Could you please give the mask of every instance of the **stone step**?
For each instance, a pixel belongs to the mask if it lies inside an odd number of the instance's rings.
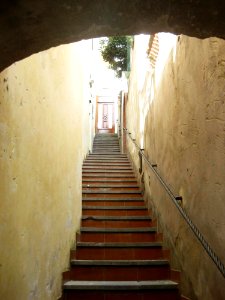
[[[96,162],[106,162],[104,161],[111,162],[130,162],[127,157],[110,157],[94,156],[86,156],[88,157],[84,160],[87,162],[91,161]]]
[[[122,207],[127,206],[138,206],[142,207],[144,206],[144,202],[142,201],[137,201],[135,199],[131,201],[124,201],[118,200],[120,201],[114,200],[96,200],[83,200],[83,205],[90,206],[94,205],[97,206],[118,206]]]
[[[88,184],[84,184],[83,183],[82,188],[138,188],[140,187],[136,184],[128,184],[130,183],[126,184],[125,183],[123,184],[105,184],[101,183],[103,184],[95,183],[97,184],[90,183],[86,183]]]
[[[69,281],[65,283],[64,284],[64,289],[70,289],[91,290],[131,290],[133,291],[138,290],[138,291],[151,289],[155,290],[157,289],[162,290],[173,289],[177,289],[179,285],[175,282],[170,280],[157,280],[155,281]]]
[[[97,157],[100,158],[98,157],[108,158],[106,157],[114,158],[114,159],[118,157],[121,158],[126,158],[128,157],[124,154],[118,153],[114,153],[107,152],[103,153],[93,153],[88,155],[88,157]]]
[[[152,220],[150,216],[101,216],[83,215],[82,218],[82,220],[93,220],[110,221],[144,221],[150,221]]]
[[[130,166],[111,166],[109,165],[105,166],[97,165],[99,166],[91,165],[83,165],[82,168],[84,170],[90,169],[91,171],[92,169],[95,170],[103,171],[108,170],[132,170],[132,167]]]
[[[111,146],[120,147],[119,143],[115,141],[96,141],[98,142],[94,142],[92,146],[95,147],[100,147],[102,146],[107,147]]]
[[[99,200],[91,199],[93,200],[88,200],[84,198],[83,197],[82,203],[83,201],[83,205],[92,205],[99,206],[97,205],[104,206],[145,206],[145,204],[143,200],[136,200],[135,198],[130,200],[124,200],[126,201],[114,199],[112,200],[104,199],[104,198]]]
[[[83,173],[85,174],[86,173],[117,173],[122,174],[120,173],[127,174],[131,174],[129,173],[133,174],[133,170],[129,170],[119,169],[121,170],[117,169],[118,170],[110,169],[111,170],[107,169],[101,170],[95,169],[97,170],[89,169],[83,169]]]
[[[102,242],[98,243],[94,242],[77,242],[76,246],[78,247],[102,248],[142,248],[162,248],[162,243],[160,242],[144,242],[136,243],[138,242],[133,243],[129,243],[119,242],[121,243],[115,242],[108,243]]]
[[[120,148],[118,147],[113,146],[109,147],[111,146],[107,147],[100,146],[96,147],[93,147],[93,152],[92,152],[94,155],[94,152],[98,152],[99,151],[104,152],[104,151],[108,153],[108,152],[112,152],[117,151],[115,152],[120,152]]]
[[[93,184],[98,183],[96,184],[102,183],[106,184],[107,183],[112,183],[116,184],[115,183],[119,184],[124,183],[124,184],[127,183],[136,183],[138,182],[134,179],[126,179],[128,178],[120,179],[119,178],[113,179],[104,179],[106,178],[87,179],[85,178],[83,179],[82,180],[83,183],[90,182],[91,182],[91,185],[93,181]]]
[[[117,211],[122,210],[146,210],[147,212],[147,208],[144,206],[98,206],[90,205],[92,206],[88,205],[90,206],[86,205],[83,205],[82,208],[83,210],[87,209],[85,210],[119,210]]]
[[[123,189],[119,190],[97,190],[91,189],[93,190],[89,189],[82,189],[82,193],[85,194],[141,194],[141,190],[127,190]]]
[[[127,167],[132,167],[130,163],[128,162],[122,162],[124,163],[118,162],[103,162],[105,161],[101,162],[86,162],[86,160],[83,164],[83,166],[92,166],[97,167],[95,166],[105,167],[103,166],[110,167],[118,167],[116,166],[122,167],[126,166]]]
[[[103,177],[102,174],[95,174],[91,173],[91,175],[87,173],[83,172],[82,177],[83,178],[91,177],[92,179],[96,177],[96,178],[104,178],[105,181],[107,177],[108,178],[112,178],[123,179],[123,178],[130,179],[134,179],[135,177],[133,172],[129,177],[126,173],[124,174],[120,174],[122,173],[116,174],[107,173],[103,174],[106,176]]]
[[[164,265],[169,265],[169,261],[167,259],[149,260],[78,260],[72,259],[71,261],[71,265],[78,266],[157,266],[161,265],[166,266]]]
[[[87,198],[83,198],[82,201],[88,201],[92,202],[91,201],[95,202],[97,201],[102,202],[106,202],[110,201],[115,202],[142,202],[144,206],[144,201],[142,197],[132,198],[110,198],[102,197],[104,198],[96,197],[85,197]]]
[[[156,227],[134,228],[104,228],[86,227],[81,227],[80,230],[81,233],[85,232],[92,233],[155,233],[156,231]]]
[[[101,159],[96,159],[96,161],[94,160],[85,160],[83,165],[88,165],[99,166],[97,165],[104,166],[118,166],[116,165],[121,166],[132,166],[130,162],[127,160],[118,160],[120,159],[116,160],[103,159],[99,160]]]

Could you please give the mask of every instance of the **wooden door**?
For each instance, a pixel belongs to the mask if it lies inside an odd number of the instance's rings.
[[[114,103],[106,103],[108,102],[100,103],[98,101],[97,106],[97,125],[96,132],[101,133],[113,133],[115,132],[114,115]]]

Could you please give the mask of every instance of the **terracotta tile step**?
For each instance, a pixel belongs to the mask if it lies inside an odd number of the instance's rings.
[[[93,150],[92,154],[93,153],[108,152],[112,153],[113,152],[120,153],[120,151],[119,147],[94,147]]]
[[[124,183],[118,182],[120,183],[83,183],[82,187],[85,188],[115,188],[139,188],[138,184],[132,183]]]
[[[93,161],[89,161],[85,160],[83,164],[83,166],[131,166],[130,162],[126,161],[102,161],[98,160],[97,162]]]
[[[162,241],[161,236],[154,232],[150,233],[103,233],[85,232],[78,236],[78,241],[81,242],[124,242],[128,243],[143,242],[151,242]]]
[[[90,178],[90,179],[94,179],[97,178],[106,180],[109,179],[118,179],[122,180],[126,178],[127,179],[135,179],[134,173],[129,174],[125,174],[117,173],[119,174],[113,173],[115,174],[109,173],[102,173],[104,174],[98,173],[84,173],[83,171],[82,178],[86,180]]]
[[[83,227],[85,228],[81,228],[80,234],[78,236],[78,241],[81,242],[102,242],[109,243],[113,242],[124,243],[128,243],[149,242],[153,242],[160,241],[161,236],[156,234],[156,229],[155,227],[143,228],[105,228],[87,227]]]
[[[81,225],[82,226],[100,227],[109,228],[124,228],[131,227],[142,228],[147,226],[150,227],[155,225],[155,221],[154,223],[151,219],[144,219],[136,220],[128,219],[126,220],[119,218],[115,220],[105,220],[106,217],[102,217],[102,219],[95,219],[100,216],[93,216],[92,218],[88,218],[88,215],[87,218],[82,218]]]
[[[132,194],[120,193],[122,194],[114,193],[107,194],[101,193],[94,193],[92,194],[83,194],[83,199],[93,199],[91,198],[100,199],[107,199],[105,200],[113,199],[111,200],[116,199],[122,200],[125,199],[134,199],[138,200],[143,199],[142,195],[139,193],[130,193]]]
[[[137,292],[131,291],[115,291],[117,290],[111,291],[86,291],[72,290],[66,289],[68,290],[64,290],[64,294],[62,298],[59,300],[115,300],[168,300],[180,300],[180,297],[178,291],[174,290],[155,290],[135,291]]]
[[[105,228],[81,227],[80,230],[81,234],[84,233],[88,232],[95,233],[156,233],[156,227],[134,228],[119,228],[121,229],[115,228]]]
[[[170,279],[170,271],[169,264],[167,260],[147,260],[143,261],[133,260],[128,261],[118,260],[111,261],[91,260],[71,260],[71,268],[69,276],[67,276],[67,280],[98,280],[109,281],[114,280],[118,281],[131,280],[131,281],[136,280],[138,281],[143,280],[161,280]]]
[[[121,172],[123,174],[129,174],[134,175],[133,171],[128,169],[102,169],[104,170],[98,169],[90,169],[92,168],[86,169],[87,168],[83,169],[83,174],[88,173],[104,173],[102,174],[107,173],[118,173],[120,176]]]
[[[162,244],[159,242],[134,243],[107,243],[85,242],[77,242],[76,249],[71,249],[71,258],[80,259],[87,259],[110,260],[119,260],[123,259],[127,260],[131,259],[134,260],[141,259],[139,260],[146,259],[160,259],[165,258],[166,253],[162,248]]]
[[[83,215],[82,218],[82,220],[92,220],[109,221],[114,221],[112,222],[119,221],[150,221],[152,220],[150,216],[119,216],[121,217],[113,216],[97,216],[87,215]]]
[[[102,152],[113,152],[115,151],[120,153],[120,149],[119,146],[110,146],[102,145],[100,146],[94,146],[93,149],[92,153],[104,151]]]
[[[111,159],[110,161],[110,159],[106,159],[102,160],[98,159],[94,160],[86,159],[84,162],[85,165],[109,165],[107,164],[112,165],[131,165],[129,161],[128,160],[120,159],[115,160]]]
[[[114,199],[115,200],[108,200],[104,199],[98,200],[85,200],[85,199],[81,201],[83,201],[83,205],[92,206],[90,205],[101,206],[136,206],[143,206],[145,205],[143,200],[134,200],[136,199],[130,200],[126,200],[126,201]]]
[[[85,160],[85,162],[105,162],[103,163],[109,162],[113,163],[113,162],[117,163],[121,162],[122,163],[126,163],[131,162],[127,159],[129,158],[123,157],[105,157],[99,156],[95,157],[91,156],[93,157],[86,156],[88,157]]]
[[[135,210],[147,211],[147,208],[144,206],[101,206],[87,205],[83,205],[82,208],[84,210],[108,210],[112,211],[111,210],[125,211],[132,210],[130,211],[134,210],[137,211]]]
[[[97,143],[99,144],[94,144],[93,147],[93,151],[96,150],[102,150],[100,149],[109,150],[118,149],[119,152],[120,150],[120,146],[117,144],[115,144],[111,143],[113,144]]]
[[[94,141],[93,146],[104,145],[106,146],[111,145],[115,145],[119,147],[119,143],[117,139],[117,142],[116,140],[112,141],[108,140],[110,141]]]
[[[107,153],[104,155],[101,154],[99,155],[95,153],[94,154],[92,153],[88,155],[87,158],[92,158],[94,157],[103,159],[101,158],[111,158],[115,159],[120,158],[127,158],[127,155],[126,154],[118,153],[117,154],[113,153],[114,154]]]
[[[83,165],[82,170],[91,169],[98,170],[102,170],[100,171],[105,170],[133,170],[131,166],[112,166],[106,165],[108,166],[102,166],[98,165],[98,166]]]
[[[112,154],[116,153],[120,154],[120,150],[116,150],[110,149],[110,151],[102,150],[102,151],[98,149],[99,150],[93,150],[93,152],[91,153],[96,154],[107,154],[114,155]]]
[[[94,264],[90,265],[82,264],[73,264],[77,260],[73,260],[71,263],[72,267],[69,276],[68,280],[98,280],[109,281],[113,280],[120,281],[128,280],[132,281],[135,280],[139,281],[144,280],[161,280],[170,279],[170,271],[169,264],[159,264],[151,265],[145,264],[141,265],[137,264],[135,265],[111,264],[105,265],[97,264],[99,265]]]
[[[119,163],[121,162],[116,163],[106,162],[99,163],[101,162],[95,163],[88,163],[90,162],[86,163],[84,161],[83,166],[84,167],[88,168],[87,167],[104,168],[115,168],[119,167],[119,168],[121,167],[132,168],[131,164],[127,162]]]
[[[120,189],[114,188],[94,188],[90,189],[82,189],[83,198],[84,197],[88,195],[89,196],[93,195],[94,196],[99,195],[99,197],[103,197],[102,196],[106,199],[107,199],[107,196],[112,196],[116,197],[120,196],[122,197],[126,197],[130,195],[136,195],[141,196],[141,190],[136,188],[127,188],[123,189],[119,188]]]
[[[141,195],[141,190],[139,189],[140,190],[132,189],[134,190],[129,189],[125,189],[125,188],[119,190],[115,188],[114,190],[112,189],[103,189],[105,190],[101,189],[97,190],[93,189],[82,189],[82,194],[113,194],[137,194]]]
[[[136,179],[135,178],[131,179],[123,178],[122,179],[118,178],[107,178],[109,179],[103,178],[89,178],[84,177],[82,180],[83,183],[86,184],[90,182],[92,184],[106,184],[108,183],[117,185],[124,184],[129,184],[127,183],[133,184],[137,183]]]
[[[116,143],[112,142],[114,143],[106,142],[102,142],[104,143],[97,142],[99,143],[94,143],[93,145],[93,149],[96,148],[102,148],[100,147],[110,148],[110,146],[113,147],[118,147],[116,148],[120,149],[120,146],[118,142]]]
[[[97,187],[91,186],[93,187],[88,187],[84,186],[86,187],[82,187],[82,193],[85,194],[102,194],[106,195],[111,194],[140,194],[141,196],[141,189],[138,187],[125,187],[127,186],[121,187]]]
[[[99,189],[119,189],[117,188],[126,189],[140,189],[139,185],[136,183],[129,182],[125,183],[121,182],[117,183],[102,183],[96,182],[98,183],[89,182],[85,183],[82,184],[82,188],[94,189],[98,188]]]
[[[89,196],[83,197],[82,202],[83,200],[90,201],[116,201],[142,201],[144,203],[143,197],[138,195],[139,194],[135,194],[135,195],[131,197],[129,194],[129,196],[125,195],[127,196],[120,195],[122,196],[116,195],[116,197],[112,197],[107,195],[107,197],[104,195],[99,196],[101,197],[91,197]]]
[[[105,141],[97,141],[95,140],[93,144],[93,146],[97,146],[100,145],[100,146],[102,145],[107,147],[109,145],[115,145],[119,147],[119,143],[118,139],[116,142],[116,140],[110,141],[111,140]]]
[[[128,159],[127,155],[119,153],[105,153],[105,155],[101,153],[100,154],[96,153],[91,153],[93,154],[89,154],[86,158],[87,159],[111,159],[115,160],[120,159]]]
[[[82,211],[84,215],[103,216],[121,216],[119,217],[126,216],[147,216],[148,214],[148,213],[147,209],[139,210],[141,209],[130,209],[132,210],[124,209],[125,210],[119,209],[98,209],[98,207],[94,209],[93,208],[89,209],[89,208],[84,209],[83,207]]]

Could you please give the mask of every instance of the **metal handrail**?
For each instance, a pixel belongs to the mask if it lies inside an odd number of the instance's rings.
[[[214,263],[217,267],[220,272],[223,276],[225,279],[225,267],[219,258],[214,251],[210,246],[201,233],[197,227],[192,221],[188,215],[183,208],[179,205],[179,201],[182,200],[182,196],[175,196],[169,187],[160,175],[155,168],[157,165],[150,162],[144,153],[143,154],[144,149],[141,149],[135,141],[136,140],[131,137],[131,133],[130,133],[127,128],[123,128],[124,131],[128,136],[134,144],[139,151],[139,152],[146,162],[147,164],[155,175],[170,197],[182,216],[191,229],[194,234],[202,245],[205,250]]]

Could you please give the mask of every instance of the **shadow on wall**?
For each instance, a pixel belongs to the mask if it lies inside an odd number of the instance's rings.
[[[129,99],[127,105],[127,127],[141,147],[145,148],[145,153],[153,163],[157,163],[159,172],[175,193],[183,197],[183,207],[224,264],[225,225],[224,221],[225,205],[223,199],[225,192],[225,174],[223,168],[225,161],[224,141],[225,137],[225,112],[224,93],[225,79],[224,67],[225,56],[224,51],[225,41],[215,38],[204,40],[182,36],[171,38],[172,49],[161,47],[168,52],[165,60],[160,58],[161,45],[165,45],[163,39],[166,35],[159,34],[159,54],[156,64],[155,71],[145,70],[145,79],[142,89],[139,89],[138,76],[134,75],[139,67],[134,46],[132,70],[130,80]],[[184,294],[188,295],[193,299],[223,299],[225,292],[224,279],[205,253],[164,192],[148,169],[144,167],[145,194],[150,206],[152,206],[159,218],[161,227],[165,236],[165,241],[173,250],[173,266],[182,269],[182,287]],[[129,151],[134,158],[134,162],[138,170],[138,154],[129,141],[128,147]]]

